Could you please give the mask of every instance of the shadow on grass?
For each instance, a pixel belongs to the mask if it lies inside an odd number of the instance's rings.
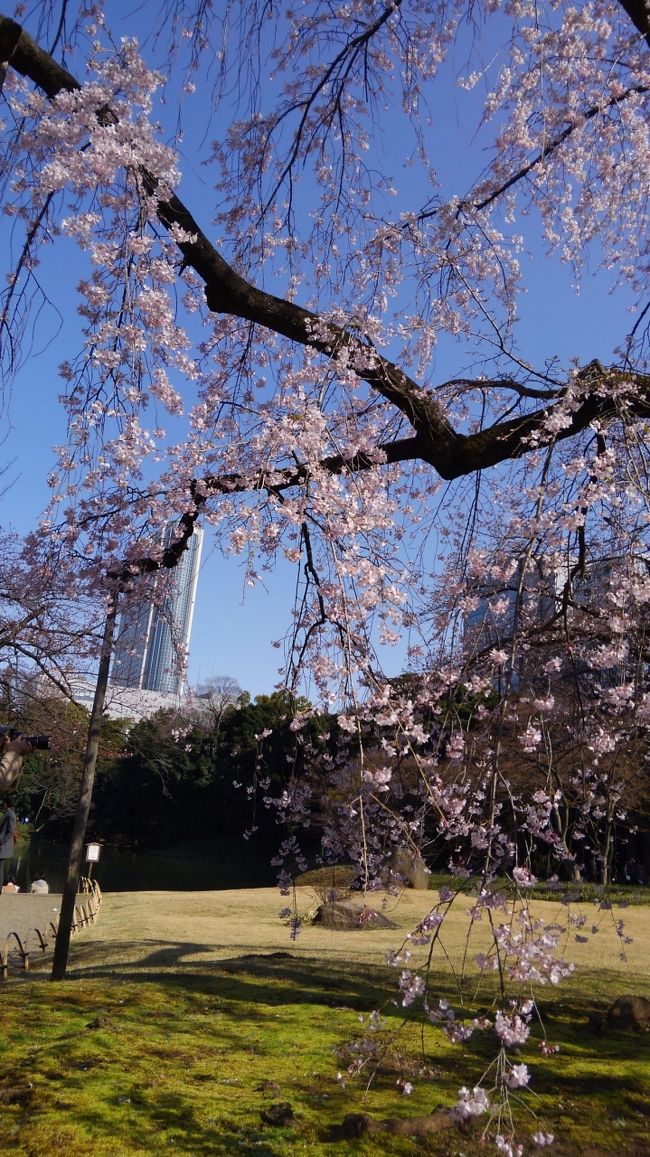
[[[55,1037],[24,1059],[26,1076],[38,1061],[46,1101],[58,1112],[72,1112],[90,1137],[127,1136],[134,1152],[180,1152],[196,1154],[261,1153],[273,1157],[325,1143],[345,1145],[326,1131],[345,1114],[322,1075],[339,1033],[347,1035],[348,1013],[383,1007],[392,1025],[420,1014],[403,1009],[396,994],[397,970],[384,966],[306,958],[288,951],[250,952],[215,961],[212,948],[198,943],[152,941],[124,945],[124,964],[102,962],[98,945],[77,944],[68,984],[58,987],[58,1003],[79,1002],[77,1019],[68,1017]],[[588,1129],[573,1145],[558,1146],[559,1154],[648,1154],[641,1070],[649,1043],[647,1037],[598,1034],[587,1023],[588,1014],[609,1004],[603,971],[595,987],[571,984],[538,994],[552,1038],[563,1045],[559,1063],[530,1057],[535,1091],[545,1099],[552,1132],[567,1132],[566,1118],[578,1119],[587,1103]],[[395,1092],[396,1062],[407,1062],[417,1083],[419,1065],[432,1069],[421,1077],[450,1083],[453,1090],[471,1081],[494,1052],[494,1037],[479,1032],[458,1050],[436,1049],[424,1056],[413,1038],[383,1060],[378,1083],[380,1096]],[[267,1075],[278,1059],[305,1057],[285,1071],[281,1096],[297,1100],[299,1119],[294,1129],[269,1130],[259,1125],[258,1074]],[[350,1142],[345,1153],[459,1153],[457,1139],[449,1151],[445,1142],[387,1142]],[[145,1060],[137,1080],[122,1064],[125,1044],[135,1041],[141,1025],[145,1034],[141,1047]],[[92,1056],[102,1075],[92,1104],[85,1090]],[[159,1084],[158,1075],[178,1074],[188,1090],[179,1094]],[[455,999],[451,976],[439,972],[435,978],[438,995]],[[20,1025],[41,1016],[41,1002],[35,999],[33,1009],[21,1012]],[[496,989],[486,987],[480,994],[481,1008],[488,1008]],[[311,1056],[311,1044],[321,1031],[326,1039],[322,1051]],[[96,1012],[107,1013],[107,1024],[95,1030],[90,1019]],[[161,983],[165,995],[146,993],[149,982]],[[329,1100],[318,1101],[325,1088]]]
[[[76,1103],[74,1109],[75,1125],[82,1137],[115,1137],[115,1154],[173,1152],[178,1145],[179,1152],[204,1157],[234,1153],[262,1154],[268,1157],[280,1157],[289,1151],[286,1142],[267,1135],[249,1126],[238,1128],[235,1121],[219,1115],[209,1123],[198,1119],[186,1095],[156,1091],[155,1098],[138,1088],[125,1086],[125,1094],[108,1098],[103,1104],[96,1100],[91,1108],[84,1111]],[[74,1151],[79,1155],[83,1152],[79,1146]],[[116,1129],[116,1117],[121,1124]],[[91,1147],[84,1152],[93,1152]]]
[[[172,967],[188,966],[188,957],[209,953],[213,950],[208,946],[192,942],[179,942],[175,943],[164,943],[159,949],[151,951],[141,962],[141,967],[148,969],[167,966]],[[198,967],[203,967],[199,963]]]
[[[255,1004],[273,1007],[289,1003],[350,1005],[356,1009],[376,1007],[377,1002],[396,998],[397,971],[381,965],[364,965],[362,972],[353,961],[348,963],[312,961],[285,951],[236,956],[209,962],[189,958],[214,951],[207,946],[189,942],[152,942],[151,950],[142,957],[142,943],[125,944],[125,959],[123,963],[101,964],[92,945],[77,945],[73,966],[68,971],[68,981],[114,979],[132,983],[162,982],[191,991],[210,993],[217,991],[230,997],[245,1000],[249,995]],[[140,950],[138,963],[129,962],[131,948]],[[396,1011],[403,1016],[401,1005]]]
[[[355,961],[312,959],[290,951],[251,953],[247,945],[242,954],[214,960],[214,946],[194,942],[151,941],[124,942],[124,960],[104,962],[100,945],[77,943],[68,975],[69,981],[115,979],[136,983],[161,982],[196,992],[215,993],[259,1008],[306,1004],[350,1008],[360,1013],[380,1007],[385,1017],[411,1019],[412,1013],[402,1007],[397,990],[398,970],[385,965],[364,963],[362,967]],[[604,969],[590,973],[589,984],[569,982],[556,989],[539,989],[535,996],[549,1039],[571,1040],[578,1047],[596,1048],[601,1055],[610,1053],[607,1034],[595,1036],[588,1021],[604,1013],[617,995],[627,992],[648,992],[648,979],[633,974],[623,977]],[[495,1005],[502,1005],[494,978],[484,977],[477,992],[475,983],[467,986],[463,994],[467,1012],[486,1013]],[[434,992],[456,1005],[459,991],[450,972],[436,969]],[[611,1056],[617,1056],[616,1047],[612,1045]]]

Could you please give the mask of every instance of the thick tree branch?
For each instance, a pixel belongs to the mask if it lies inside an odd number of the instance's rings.
[[[205,503],[205,496],[194,483],[191,488],[192,509],[184,513],[178,520],[178,535],[167,546],[159,557],[148,556],[126,561],[119,569],[109,572],[109,578],[114,582],[118,593],[129,587],[137,576],[154,573],[163,569],[172,569],[177,566],[194,532],[197,521]]]
[[[398,367],[377,353],[371,344],[296,304],[259,289],[236,272],[205,236],[189,211],[177,197],[173,196],[158,203],[158,217],[167,228],[178,225],[192,235],[192,240],[178,243],[185,262],[204,280],[206,301],[211,310],[235,316],[262,326],[301,345],[314,349],[332,359],[345,352],[347,365],[352,364],[359,377],[367,382],[406,416],[418,435],[420,456],[430,461],[446,478],[459,437],[447,421],[438,403]],[[151,194],[155,195],[156,184],[149,177]]]
[[[168,230],[179,225],[189,238],[178,243],[185,265],[192,268],[203,281],[209,309],[244,319],[318,352],[335,361],[343,353],[346,365],[409,419],[416,436],[378,447],[378,459],[391,462],[419,459],[430,464],[443,478],[450,480],[520,456],[535,446],[571,437],[588,426],[594,419],[609,420],[621,412],[620,400],[602,387],[615,380],[617,385],[626,387],[628,411],[650,417],[650,380],[647,375],[590,364],[582,401],[573,407],[568,418],[556,428],[547,419],[563,402],[562,395],[554,404],[467,436],[454,431],[437,400],[394,364],[379,354],[369,341],[288,300],[264,292],[240,275],[225,259],[200,228],[192,214],[174,193],[157,200],[157,217]],[[22,30],[17,37],[15,22],[0,15],[0,56],[53,98],[58,92],[80,87],[76,79],[39,48]],[[270,488],[283,488],[301,483],[308,475],[309,467],[283,469],[252,481],[237,476],[204,479],[202,484],[209,493]],[[335,473],[365,470],[375,463],[373,457],[362,454],[347,459],[339,456],[324,459],[320,467]],[[159,184],[151,174],[142,169],[139,173],[148,194],[156,199]],[[109,110],[101,109],[97,116],[111,115]]]
[[[253,480],[237,474],[208,475],[194,485],[195,490],[209,494],[227,494],[253,492],[263,490],[272,493],[278,493],[304,483],[314,472],[308,464],[259,473]],[[379,445],[377,456],[363,453],[348,457],[341,455],[329,456],[319,461],[318,468],[330,474],[348,474],[357,473],[371,468],[379,463],[387,464],[405,461],[412,461],[421,457],[419,438],[410,437]]]
[[[73,91],[82,87],[76,78],[60,65],[46,52],[11,18],[0,15],[0,61],[4,62],[29,79],[49,97],[53,98],[62,91]]]

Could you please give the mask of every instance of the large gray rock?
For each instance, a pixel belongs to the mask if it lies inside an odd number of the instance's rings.
[[[628,995],[617,998],[608,1011],[606,1015],[602,1026],[604,1031],[621,1031],[646,1032],[650,1031],[650,1000],[642,996]]]
[[[352,931],[380,928],[394,928],[398,926],[376,909],[355,901],[335,901],[330,903],[324,903],[318,909],[313,921],[331,930]]]

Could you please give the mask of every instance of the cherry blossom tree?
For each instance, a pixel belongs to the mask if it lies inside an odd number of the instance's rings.
[[[6,723],[21,726],[19,715],[30,712],[30,703],[52,692],[71,699],[71,675],[81,673],[95,659],[102,616],[93,598],[83,599],[81,590],[72,598],[70,594],[71,573],[65,559],[52,552],[48,543],[35,534],[21,541],[15,533],[5,532],[0,570],[0,694]]]
[[[45,4],[28,27],[0,16],[6,140],[1,185],[13,246],[0,319],[6,370],[20,371],[37,313],[48,304],[47,254],[79,248],[80,349],[60,367],[68,428],[42,533],[90,593],[127,598],[141,574],[175,561],[161,556],[158,529],[175,514],[183,521],[178,550],[200,516],[227,550],[242,555],[250,583],[280,557],[296,566],[296,609],[284,640],[287,686],[318,696],[350,739],[344,760],[325,753],[340,805],[325,844],[326,856],[357,855],[369,884],[396,843],[418,844],[425,815],[435,815],[455,874],[477,873],[479,896],[471,919],[489,922],[494,941],[479,965],[500,975],[502,1002],[485,1026],[499,1046],[493,1085],[460,1091],[458,1117],[487,1116],[486,1131],[503,1152],[519,1152],[495,1107],[529,1079],[506,1051],[526,1043],[533,1020],[535,984],[556,983],[571,970],[559,954],[557,933],[536,923],[522,900],[519,931],[497,916],[506,902],[494,882],[503,871],[520,892],[530,886],[533,844],[566,853],[555,819],[557,765],[531,799],[509,784],[506,733],[514,733],[524,753],[542,752],[559,679],[573,673],[580,700],[586,800],[617,802],[610,755],[647,721],[647,692],[649,325],[647,293],[648,13],[642,2],[440,4],[423,0],[322,5],[308,0],[285,11],[251,0],[225,5],[221,17],[197,0],[170,7],[152,2],[142,8],[139,45],[116,6]],[[457,1041],[474,1028],[432,1003],[425,972],[411,963],[414,946],[434,951],[453,892],[442,897],[399,960],[404,1004],[421,1001],[427,1017]],[[526,291],[541,273],[573,277],[575,320],[527,316]],[[578,292],[594,272],[616,338],[576,332],[584,322]],[[181,197],[181,155],[202,150],[212,189]],[[415,682],[398,685],[383,676],[381,655],[403,640]],[[299,779],[278,804],[294,822],[314,806],[309,784]],[[414,803],[401,810],[395,766],[407,759]],[[525,838],[516,842],[500,822],[506,800]],[[479,760],[471,748],[477,722],[488,729]],[[469,838],[475,853],[471,865],[455,851]],[[450,109],[460,111],[457,135],[449,133]],[[556,339],[573,325],[575,345]],[[471,633],[476,615],[490,630]]]

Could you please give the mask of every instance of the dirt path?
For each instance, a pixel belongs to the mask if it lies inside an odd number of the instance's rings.
[[[26,937],[34,934],[34,930],[39,929],[43,934],[47,933],[50,923],[57,920],[60,908],[61,896],[56,894],[36,895],[19,893],[0,895],[0,945],[4,945],[6,937],[16,931],[23,941]]]

